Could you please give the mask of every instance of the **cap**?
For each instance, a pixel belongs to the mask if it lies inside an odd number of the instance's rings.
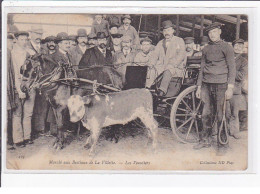
[[[114,38],[120,38],[124,35],[117,33],[116,34],[112,34],[110,35]]]
[[[57,40],[56,39],[56,37],[54,36],[50,36],[46,37],[46,38],[42,40],[42,44],[53,41]]]
[[[44,31],[43,30],[41,26],[31,26],[31,30],[28,31],[31,32],[39,34],[43,34]]]
[[[232,44],[233,46],[238,43],[244,44],[245,41],[242,39],[237,39],[233,41]]]
[[[131,42],[132,40],[132,38],[130,36],[126,35],[125,34],[122,38],[122,42]]]
[[[152,40],[148,37],[144,37],[146,38],[142,38],[140,42],[141,45],[143,42],[148,42],[152,43]]]
[[[211,30],[216,29],[214,28],[219,28],[223,25],[222,24],[218,22],[215,22],[209,25],[209,26],[205,28],[205,31],[208,32]]]
[[[57,43],[64,40],[70,40],[70,38],[66,32],[60,32],[59,34],[58,32],[55,42]]]
[[[97,39],[97,37],[95,33],[91,33],[88,35],[88,39]]]
[[[209,40],[208,36],[203,36],[201,39],[201,45],[207,44],[209,41]]]
[[[15,32],[14,35],[16,38],[22,35],[29,37],[29,33],[25,31],[17,31],[19,32]]]
[[[173,27],[173,25],[171,21],[169,20],[165,20],[167,21],[162,22],[162,25],[163,29],[166,29],[170,27]]]
[[[97,39],[103,39],[108,37],[106,35],[105,32],[98,32],[97,35]]]
[[[78,29],[77,33],[77,37],[87,37],[87,33],[85,29],[81,28],[82,29]]]
[[[185,37],[184,40],[185,44],[189,44],[194,42],[194,38],[192,37]]]
[[[125,14],[124,16],[123,14],[122,20],[124,20],[126,18],[130,20],[132,20],[131,16],[129,14]]]

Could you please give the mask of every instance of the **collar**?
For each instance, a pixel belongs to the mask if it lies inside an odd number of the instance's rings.
[[[150,54],[150,50],[146,55],[142,50],[141,54],[142,56],[146,57]]]
[[[131,53],[131,49],[128,50],[122,49],[122,51],[124,55],[127,54],[127,55]]]
[[[67,55],[67,52],[59,48],[59,53],[60,51],[63,55]]]
[[[123,27],[126,31],[127,30],[130,28],[130,24],[127,28],[124,24]]]
[[[224,40],[220,40],[216,42],[210,41],[209,44],[214,45],[218,45],[224,42],[222,41]]]
[[[104,49],[104,50],[99,47],[97,47],[99,51],[103,54],[104,52],[106,55],[106,49]]]
[[[87,48],[86,44],[83,48],[82,46],[78,44],[79,47],[82,52],[85,53],[85,52]]]
[[[40,43],[38,44],[34,43],[36,42],[30,41],[32,46],[33,46],[34,49],[40,49],[40,45],[41,47]]]

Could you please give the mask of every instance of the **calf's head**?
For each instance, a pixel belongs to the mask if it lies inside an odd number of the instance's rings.
[[[81,120],[84,117],[85,113],[85,105],[89,104],[90,102],[90,98],[86,96],[82,97],[78,95],[72,95],[68,100],[68,106],[70,117],[70,121],[73,122],[77,122]]]

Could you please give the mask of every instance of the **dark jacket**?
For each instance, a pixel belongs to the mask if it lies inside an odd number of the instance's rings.
[[[248,62],[246,58],[244,58],[241,54],[236,57],[235,56],[236,70],[235,85],[234,90],[234,94],[238,95],[241,94],[242,81],[244,80],[247,74],[248,70]]]
[[[70,51],[71,57],[71,61],[73,66],[74,65],[78,66],[81,59],[84,53],[82,51],[79,46],[78,44],[77,46]]]
[[[16,96],[15,87],[14,70],[11,57],[11,50],[7,49],[7,72],[8,70],[7,77],[7,110],[10,110],[16,107],[15,94]]]
[[[198,79],[197,85],[201,85],[202,82],[209,83],[222,83],[235,84],[235,77],[236,73],[234,56],[234,52],[232,46],[231,46],[227,43],[221,40],[220,42],[214,43],[212,42],[203,49],[202,57],[201,62],[201,68]]]
[[[58,50],[56,52],[50,55],[53,60],[57,63],[63,64],[67,64],[71,63],[71,56],[68,52],[67,55],[67,56],[60,52],[58,48]]]
[[[87,67],[94,66],[112,66],[112,55],[111,51],[107,49],[106,52],[106,57],[104,57],[104,56],[97,47],[92,47],[94,48],[87,49],[85,53],[83,55],[79,63],[79,69],[83,69]]]

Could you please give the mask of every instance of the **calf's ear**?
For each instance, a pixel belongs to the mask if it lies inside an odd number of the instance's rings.
[[[90,104],[91,100],[88,96],[83,96],[82,99],[85,105],[86,103],[86,105]]]

